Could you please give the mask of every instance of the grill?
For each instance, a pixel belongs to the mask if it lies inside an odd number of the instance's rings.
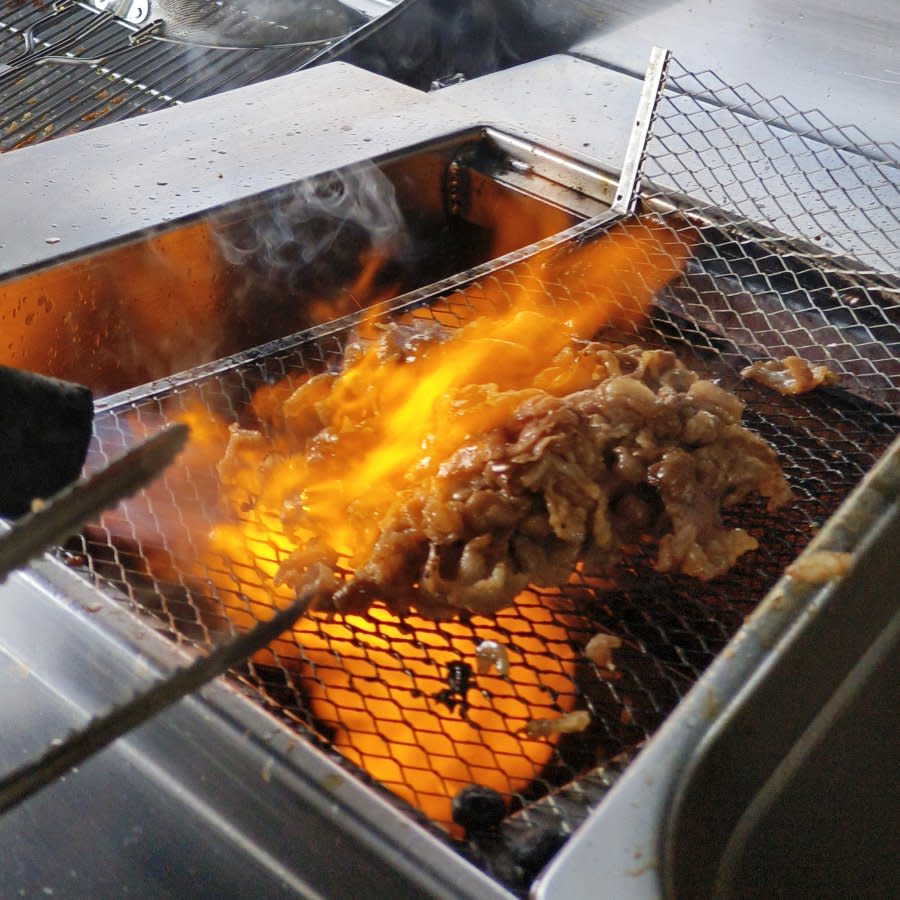
[[[653,547],[634,548],[614,574],[582,568],[552,590],[527,592],[497,618],[467,617],[449,622],[397,621],[377,604],[368,615],[310,620],[231,673],[235,686],[297,739],[310,742],[515,893],[525,894],[539,869],[590,813],[807,544],[892,443],[900,382],[900,290],[892,267],[900,235],[898,166],[858,134],[720,81],[713,73],[691,73],[673,62],[658,104],[644,166],[639,216],[659,222],[693,244],[687,269],[655,299],[646,322],[603,332],[606,341],[672,350],[702,376],[716,380],[746,403],[745,423],[775,446],[796,500],[775,517],[753,502],[727,514],[760,541],[728,574],[707,583],[652,571]],[[542,196],[538,204],[563,210],[568,229],[470,267],[392,298],[352,298],[361,309],[100,400],[89,467],[98,467],[165,422],[191,416],[198,407],[226,422],[254,426],[250,400],[260,389],[298,385],[305,376],[337,365],[360,322],[428,320],[455,327],[527,290],[538,290],[547,305],[577,308],[592,302],[591,285],[580,281],[572,250],[604,240],[610,215],[589,216],[612,197],[613,176],[594,171],[594,197],[570,197],[564,176],[549,195],[545,177],[516,158],[517,139],[489,129],[455,139],[429,158],[440,162],[447,217],[473,224],[482,214],[459,197],[481,196],[472,184]],[[212,557],[201,544],[219,517],[214,460],[176,462],[154,486],[108,514],[59,552],[63,560],[178,646],[193,654],[259,619],[282,548],[260,540],[254,561]],[[756,360],[792,355],[832,368],[840,385],[787,398],[739,377],[740,370]],[[500,790],[509,812],[498,833],[463,834],[450,815],[450,799],[464,786],[488,782]],[[516,727],[573,708],[590,712],[589,729],[551,741],[524,741]],[[499,642],[510,655],[510,676],[474,675],[471,688],[458,687],[459,664],[475,668],[475,648],[485,639]],[[599,668],[584,657],[585,645],[598,631],[621,638],[614,669]],[[129,103],[173,103],[174,85],[148,97],[136,77],[128,81]],[[14,129],[3,138],[16,147],[25,133]]]
[[[454,10],[428,0],[355,0],[293,5],[296,20],[286,32],[295,45],[278,45],[282,28],[265,28],[266,4],[255,0],[245,3],[217,2],[215,16],[197,18],[204,3],[158,0],[147,17],[145,3],[119,4],[119,19],[113,15],[108,0],[62,0],[58,2],[9,0],[0,6],[0,152],[250,85],[338,58],[424,90],[466,77],[470,78],[562,50],[596,26],[596,13],[590,0],[568,0],[555,10],[536,10],[518,0],[504,0],[489,12],[468,1]],[[276,3],[268,9],[279,26],[285,25],[285,8]],[[33,35],[34,47],[20,66],[28,34]],[[334,23],[327,40],[321,30],[325,20]],[[256,22],[247,35],[244,21]],[[203,46],[220,38],[220,47]],[[5,67],[18,58],[15,69]]]
[[[15,72],[0,72],[0,151],[6,151],[211,95],[295,70],[316,48],[274,48],[263,50],[217,50],[151,41],[133,45],[129,41],[132,32],[118,19],[98,21],[97,12],[72,3],[65,10],[35,30],[39,49],[45,49],[92,28],[67,54],[73,59],[102,60],[98,65],[46,64]],[[23,50],[23,34],[41,20],[31,4],[4,4],[0,26],[0,60],[11,60]]]

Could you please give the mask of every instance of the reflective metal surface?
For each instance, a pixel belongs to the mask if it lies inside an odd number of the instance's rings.
[[[403,818],[310,745],[287,738],[277,722],[222,683],[184,701],[125,740],[119,742],[0,819],[0,848],[7,863],[0,872],[0,889],[5,895],[77,897],[127,893],[137,896],[367,896],[374,882],[394,896],[506,898],[510,896],[422,829]],[[0,695],[0,758],[7,767],[23,761],[100,710],[127,699],[133,691],[185,660],[184,654],[56,562],[46,559],[0,584],[0,669],[11,688]]]
[[[573,49],[576,54],[637,75],[643,70],[647,46],[666,45],[689,71],[713,71],[730,85],[751,84],[763,98],[786,97],[798,110],[821,110],[834,123],[857,125],[880,145],[900,143],[900,123],[895,112],[900,101],[900,67],[897,63],[896,37],[900,28],[900,6],[891,0],[865,0],[850,7],[839,0],[814,0],[788,4],[774,0],[714,0],[705,4],[686,0],[606,0],[601,9],[598,31]]]

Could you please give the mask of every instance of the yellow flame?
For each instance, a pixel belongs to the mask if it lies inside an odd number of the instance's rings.
[[[523,288],[504,310],[472,319],[447,340],[420,350],[413,361],[381,359],[374,347],[362,353],[338,375],[307,379],[295,390],[282,383],[257,390],[251,410],[267,426],[266,433],[238,433],[220,470],[223,494],[232,515],[212,529],[199,573],[212,582],[236,626],[246,628],[292,598],[293,590],[278,579],[285,559],[312,538],[329,543],[351,569],[366,559],[396,493],[412,485],[419,490],[442,490],[438,468],[451,454],[506,421],[529,392],[543,390],[561,396],[596,382],[594,364],[564,350],[574,338],[590,338],[607,322],[633,321],[642,315],[652,295],[680,270],[689,251],[679,238],[665,226],[639,223],[614,228],[606,238],[543,262],[542,278],[574,284],[593,301],[565,310],[548,306],[541,280]],[[476,782],[509,794],[523,789],[551,759],[555,738],[533,739],[522,731],[530,719],[551,718],[574,707],[574,655],[558,612],[526,592],[494,620],[474,619],[471,627],[410,617],[402,622],[376,604],[369,615],[330,619],[311,615],[255,658],[262,663],[279,663],[296,673],[317,722],[333,730],[333,744],[342,754],[435,820],[451,827],[450,800],[463,785]],[[475,668],[475,635],[505,644],[510,656],[509,678],[479,674],[467,719],[438,701],[449,663],[463,659]],[[196,458],[205,462],[222,449],[222,425],[197,408],[188,413],[195,433],[202,436]],[[306,440],[326,427],[332,435],[327,459],[307,459]],[[467,297],[470,306],[482,310],[500,305],[482,285],[482,295]]]
[[[252,499],[256,511],[250,518],[284,518],[289,505],[305,515],[292,518],[294,544],[301,545],[315,536],[325,541],[354,568],[368,557],[381,521],[399,491],[414,483],[423,490],[441,490],[436,476],[441,464],[461,447],[503,423],[535,386],[554,393],[567,392],[592,378],[573,356],[570,371],[548,371],[551,361],[575,338],[590,338],[608,321],[641,317],[653,294],[680,270],[688,252],[683,242],[666,226],[640,222],[614,228],[605,238],[549,261],[545,277],[574,279],[594,300],[564,311],[548,308],[541,286],[521,290],[507,310],[492,316],[481,316],[464,325],[449,339],[421,350],[413,361],[381,359],[375,344],[334,379],[308,381],[283,403],[287,432],[270,442],[243,443],[223,475],[239,506]],[[328,460],[311,460],[291,446],[290,437],[325,428],[332,434]],[[478,402],[462,402],[471,386],[481,386]],[[312,430],[302,423],[312,415]]]

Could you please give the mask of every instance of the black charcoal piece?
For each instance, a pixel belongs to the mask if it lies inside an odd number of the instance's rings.
[[[565,842],[567,835],[562,832],[558,825],[533,827],[516,836],[509,843],[511,854],[514,860],[521,868],[526,877],[532,878],[549,862]]]
[[[29,512],[33,500],[47,498],[78,477],[84,463],[91,435],[93,416],[93,395],[87,387],[0,365],[0,516],[14,518]]]
[[[477,785],[469,785],[459,791],[452,801],[452,817],[454,822],[464,828],[467,833],[476,833],[496,828],[500,825],[507,815],[506,805],[501,795],[493,789]]]

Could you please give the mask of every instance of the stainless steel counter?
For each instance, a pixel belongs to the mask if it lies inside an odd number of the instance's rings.
[[[688,70],[714,70],[727,84],[751,83],[764,98],[784,96],[801,110],[820,109],[838,125],[856,124],[880,143],[900,143],[900,5],[894,0],[864,0],[851,4],[838,0],[809,0],[794,3],[777,0],[605,0],[598,32],[575,48],[574,52],[635,74],[644,70],[647,46],[656,44],[668,47]]]

